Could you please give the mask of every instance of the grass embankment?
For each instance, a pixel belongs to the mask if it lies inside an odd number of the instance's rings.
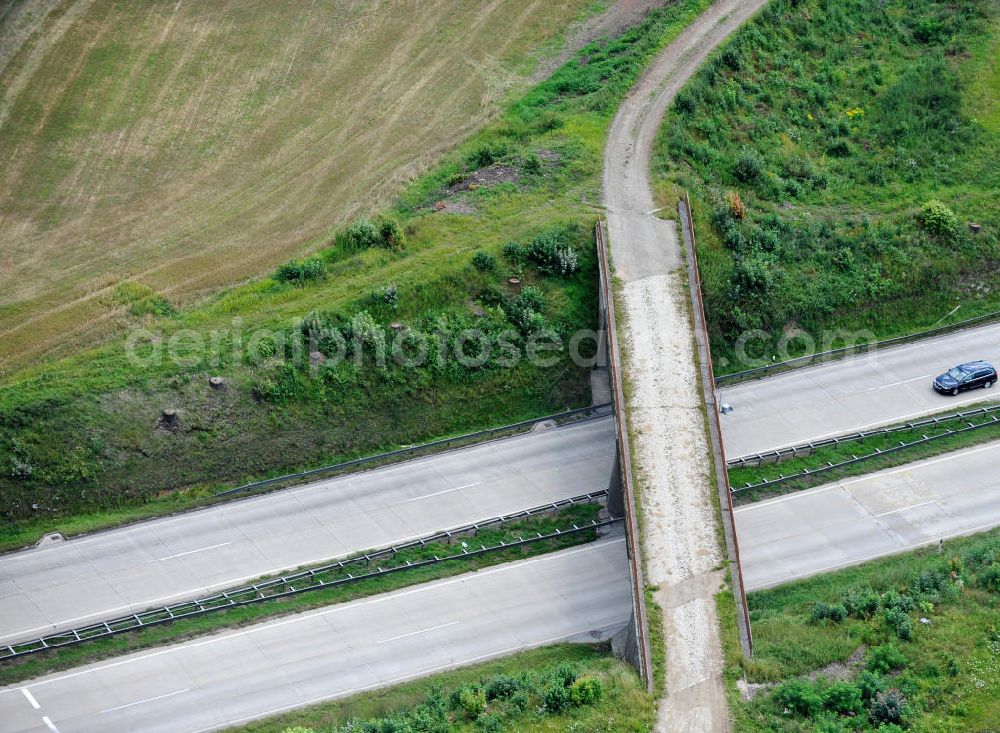
[[[532,651],[341,700],[333,701],[234,729],[252,733],[331,733],[343,731],[398,731],[421,730],[455,733],[478,731],[530,731],[544,733],[622,732],[648,730],[655,716],[655,701],[648,695],[634,670],[612,656],[607,646],[560,645]]]
[[[735,625],[724,622],[727,658],[726,676],[737,730],[746,733],[761,731],[822,731],[828,733],[852,731],[993,731],[1000,717],[1000,529],[976,536],[946,542],[940,555],[935,549],[922,550],[749,595],[755,641],[754,659],[741,658]],[[751,683],[769,683],[749,703],[741,698],[735,683],[743,675]]]
[[[751,468],[734,468],[729,470],[730,484],[736,491],[733,498],[739,502],[755,501],[782,494],[806,489],[854,476],[863,475],[995,441],[1000,438],[1000,423],[992,422],[988,416],[973,416],[965,419],[943,420],[938,424],[850,441],[818,448],[809,455]],[[837,464],[857,456],[866,456],[878,450],[883,451],[927,437],[939,436],[944,437],[882,455],[874,456],[846,466],[822,470],[829,464]],[[801,473],[807,469],[810,474],[797,477],[773,486],[741,490],[745,485]],[[947,431],[965,429],[971,424],[985,424],[983,428],[947,435]],[[976,409],[972,406],[963,410]]]
[[[233,14],[207,3],[125,3],[99,0],[87,3],[26,3],[42,16],[44,6],[60,5],[34,30],[14,27],[19,11],[0,13],[0,89],[0,236],[5,265],[0,270],[0,374],[101,341],[132,326],[119,287],[146,286],[172,306],[187,306],[209,292],[264,273],[286,258],[317,250],[337,221],[386,205],[417,172],[425,171],[445,151],[498,114],[503,98],[524,87],[543,48],[551,55],[562,31],[576,18],[601,8],[589,0],[479,2],[472,0],[378,0],[362,4],[320,0],[308,7],[247,0]]]
[[[540,415],[589,402],[589,369],[574,365],[565,346],[571,333],[596,326],[596,266],[590,232],[599,198],[601,159],[605,131],[619,102],[653,53],[697,14],[705,0],[687,0],[651,13],[641,25],[613,41],[588,46],[550,78],[507,107],[502,119],[450,153],[439,167],[407,188],[389,215],[399,225],[376,232],[363,226],[343,229],[315,257],[191,307],[178,309],[147,288],[125,288],[117,296],[132,322],[158,334],[155,344],[141,338],[141,365],[128,358],[125,343],[116,343],[24,372],[0,388],[1,539],[18,541],[60,528],[93,529],[122,516],[184,506],[219,484],[333,461]],[[478,367],[432,356],[421,366],[407,366],[390,357],[382,367],[373,363],[379,327],[391,338],[395,321],[403,326],[403,362],[415,340],[453,350],[464,327],[479,329],[494,348],[511,328],[515,347],[525,354],[531,333],[552,332],[565,344],[548,367],[522,360],[510,367],[495,358]],[[338,337],[359,344],[346,361],[308,366],[308,349],[336,353]],[[160,423],[163,409],[175,409],[181,418],[175,427]],[[519,296],[505,287],[508,277],[519,276],[525,289]],[[157,349],[185,357],[185,363],[151,357]],[[224,391],[208,387],[210,374],[229,380]],[[296,352],[295,337],[305,334],[305,355]],[[365,367],[353,363],[359,354],[367,359]],[[465,353],[478,354],[475,340]]]
[[[991,1],[889,0],[880,4],[857,0],[775,0],[713,56],[680,94],[668,115],[657,146],[657,168],[664,197],[676,182],[692,189],[696,205],[700,264],[715,363],[723,374],[802,353],[812,342],[816,351],[844,344],[835,331],[869,331],[878,337],[891,337],[1000,309],[1000,211],[995,202],[1000,183],[1000,81],[997,45],[1000,34],[1000,9]],[[738,346],[741,335],[751,333],[743,354]],[[983,227],[972,233],[968,221]]]
[[[181,641],[229,628],[244,626],[272,618],[375,595],[406,587],[584,544],[597,538],[596,530],[577,533],[507,549],[392,573],[386,575],[211,613],[15,659],[0,663],[0,686],[108,658]],[[551,516],[542,516],[480,531],[475,537],[456,537],[454,543],[440,542],[429,543],[423,547],[401,550],[393,558],[380,561],[379,565],[386,569],[461,552],[458,543],[468,541],[471,550],[483,544],[488,547],[538,533],[545,534],[583,524],[597,518],[600,508],[597,504],[581,504],[564,508]],[[366,572],[363,566],[352,566],[346,570],[323,573],[322,580],[330,582]]]

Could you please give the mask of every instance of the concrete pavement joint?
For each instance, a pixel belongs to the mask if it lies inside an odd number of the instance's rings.
[[[102,714],[116,711],[172,697],[192,691],[189,688],[179,690],[148,698],[102,710],[100,711]]]

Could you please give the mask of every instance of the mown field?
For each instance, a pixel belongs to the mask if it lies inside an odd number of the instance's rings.
[[[440,165],[408,186],[382,216],[337,228],[312,256],[285,263],[272,273],[194,305],[178,307],[153,289],[135,286],[114,289],[118,306],[133,325],[147,330],[132,353],[123,339],[48,365],[26,369],[0,387],[1,545],[15,547],[55,528],[68,533],[193,505],[221,485],[552,412],[590,402],[589,367],[573,362],[567,345],[574,332],[596,326],[596,268],[591,229],[598,212],[601,156],[605,132],[618,103],[653,53],[697,14],[705,0],[686,0],[654,13],[618,39],[589,45],[551,77],[508,105],[501,119],[448,153]],[[526,357],[535,334],[549,334],[563,347],[542,353],[545,361],[490,359],[483,363],[438,357],[440,346],[454,358],[464,328],[478,330],[495,356],[503,356],[506,341]],[[423,343],[429,357],[416,364],[407,358]],[[208,379],[215,374],[226,379],[226,389],[211,389]],[[177,424],[164,423],[163,410],[176,410]],[[385,350],[398,340],[400,354]],[[516,275],[521,291],[507,284]],[[475,342],[464,351],[478,354]]]
[[[693,189],[699,232],[699,254],[715,362],[720,371],[729,372],[797,354],[813,343],[817,349],[839,345],[826,331],[864,331],[886,338],[1000,309],[1000,111],[1000,8],[989,0],[889,0],[877,4],[860,0],[776,0],[718,51],[678,96],[659,136],[656,161],[663,201],[668,201],[677,183]],[[740,336],[757,331],[742,350]]]
[[[347,733],[397,731],[436,731],[440,733],[521,731],[528,730],[544,733],[620,733],[648,730],[655,715],[655,700],[646,693],[635,671],[611,655],[607,646],[563,645],[535,650],[343,700],[326,703],[241,727],[247,733]]]
[[[0,258],[0,375],[118,334],[132,323],[115,290],[123,281],[150,288],[175,307],[185,306],[220,288],[266,272],[282,260],[321,248],[335,226],[388,203],[407,181],[500,111],[500,103],[530,75],[541,50],[552,48],[571,21],[604,5],[590,0],[503,0],[489,4],[467,0],[284,3],[169,0],[125,4],[104,0],[20,0],[0,11]]]
[[[741,733],[795,731],[898,733],[903,730],[933,733],[995,731],[1000,715],[1000,529],[945,543],[940,553],[935,547],[751,594],[748,599],[756,646],[753,660],[741,657],[733,614],[722,614],[727,650],[727,681],[737,728]],[[730,595],[722,594],[719,603],[733,605]],[[741,694],[737,681],[749,682]]]

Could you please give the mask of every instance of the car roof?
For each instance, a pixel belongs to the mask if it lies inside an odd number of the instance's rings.
[[[978,360],[974,361],[968,362],[958,365],[959,368],[966,369],[973,368],[971,369],[982,368],[993,368],[992,364],[984,360]]]

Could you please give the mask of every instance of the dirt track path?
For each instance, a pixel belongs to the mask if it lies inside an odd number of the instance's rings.
[[[638,489],[641,499],[646,582],[659,588],[654,595],[664,612],[663,630],[666,646],[666,691],[659,709],[657,731],[725,731],[730,725],[722,677],[723,664],[714,596],[722,586],[724,574],[715,506],[718,497],[710,481],[709,446],[697,377],[689,299],[684,277],[684,259],[675,223],[656,219],[649,175],[650,154],[665,111],[676,94],[712,50],[760,8],[767,0],[718,0],[661,53],[627,97],[613,122],[605,154],[604,193],[614,271],[622,284],[618,291],[619,305],[624,311],[625,370],[632,387],[628,402],[628,421],[635,438]]]

